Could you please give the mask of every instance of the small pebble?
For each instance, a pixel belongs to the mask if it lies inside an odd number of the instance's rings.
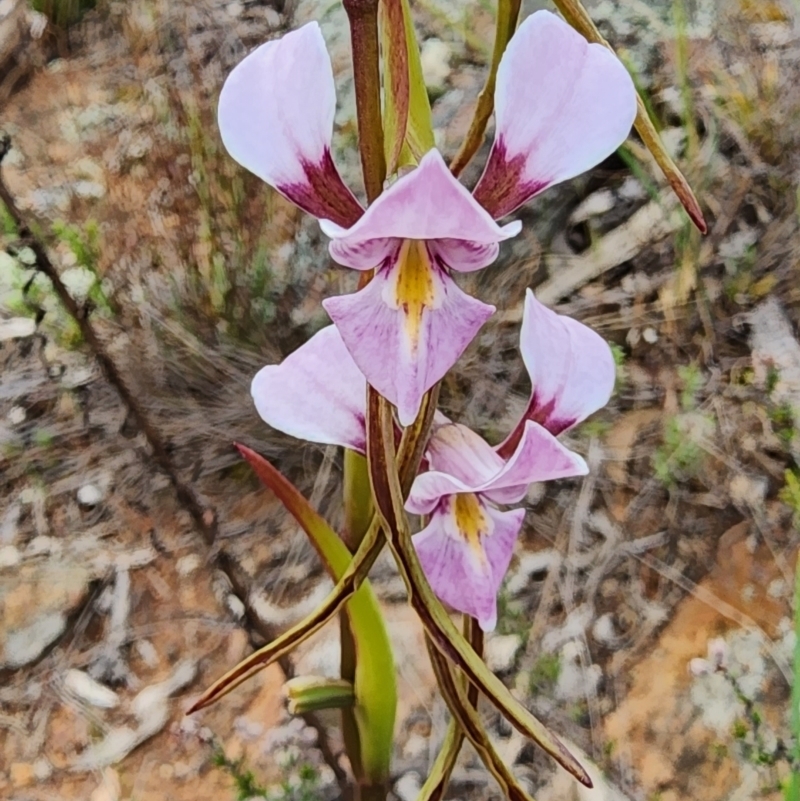
[[[108,709],[116,707],[119,703],[119,697],[114,691],[93,679],[85,672],[75,669],[69,669],[64,678],[64,688],[80,699],[93,706]]]
[[[25,421],[27,414],[25,409],[21,406],[13,406],[8,413],[7,418],[9,422],[12,426],[19,425]]]
[[[99,487],[94,484],[87,484],[78,489],[77,498],[81,505],[89,507],[95,507],[103,498],[103,493]]]
[[[421,781],[418,773],[413,771],[405,774],[395,783],[394,788],[395,795],[402,801],[414,801],[418,796],[421,789]]]
[[[13,545],[7,545],[0,548],[0,568],[5,568],[12,567],[18,564],[21,559],[21,555],[18,549]]]
[[[200,557],[196,554],[189,554],[178,559],[176,565],[176,569],[180,577],[187,577],[197,570],[201,563]]]

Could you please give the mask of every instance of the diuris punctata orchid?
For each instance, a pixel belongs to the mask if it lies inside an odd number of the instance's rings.
[[[497,618],[496,595],[508,568],[525,510],[500,508],[521,501],[531,483],[585,474],[588,468],[582,457],[566,448],[555,437],[606,404],[614,387],[615,369],[609,345],[591,329],[540,304],[529,289],[525,302],[519,347],[533,386],[525,413],[506,440],[494,449],[472,430],[439,414],[426,449],[422,470],[411,487],[405,509],[427,517],[428,523],[413,539],[422,566],[434,592],[453,608],[477,618],[484,631],[494,629]],[[252,382],[252,394],[259,414],[270,426],[297,437],[319,443],[338,445],[365,453],[366,382],[336,327],[327,326],[279,364],[262,368]]]
[[[522,224],[495,222],[546,188],[588,170],[613,152],[627,137],[636,113],[636,93],[629,75],[619,60],[603,46],[590,44],[557,16],[541,10],[525,20],[512,38],[498,69],[495,97],[496,136],[483,174],[471,194],[450,172],[436,149],[422,155],[417,166],[391,183],[365,211],[343,182],[330,155],[336,99],[331,65],[318,24],[311,23],[255,50],[230,73],[219,100],[219,123],[224,144],[234,158],[304,210],[319,218],[322,231],[330,238],[329,251],[336,263],[361,271],[375,270],[373,279],[356,293],[322,301],[357,368],[377,391],[395,405],[401,425],[409,425],[418,413],[423,396],[452,366],[495,308],[462,292],[452,274],[484,269],[497,258],[500,242],[518,234]]]

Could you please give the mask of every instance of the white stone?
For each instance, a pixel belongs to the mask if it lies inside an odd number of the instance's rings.
[[[137,639],[134,644],[134,648],[139,657],[148,667],[155,668],[158,664],[158,654],[156,648],[149,640],[143,639]]]
[[[61,274],[62,281],[71,295],[77,302],[84,303],[97,280],[97,276],[89,269],[81,266],[77,266],[64,270]]]
[[[19,563],[21,559],[21,555],[18,549],[13,545],[8,545],[0,547],[0,569],[3,568],[13,567]]]
[[[659,336],[657,330],[652,327],[646,327],[642,333],[642,339],[649,344],[655,344],[658,340]]]
[[[414,771],[411,771],[403,775],[394,785],[394,794],[402,801],[415,801],[418,796],[422,786],[419,774]]]
[[[101,502],[104,496],[102,491],[96,484],[87,484],[78,489],[77,498],[79,503],[85,506],[92,507]]]
[[[239,597],[233,594],[229,594],[226,599],[226,606],[236,620],[240,620],[244,618],[246,610],[244,604]]]
[[[32,336],[36,330],[36,324],[34,319],[26,317],[13,317],[4,320],[0,320],[0,341],[2,341]]]
[[[64,677],[64,686],[67,691],[88,704],[96,707],[108,709],[116,707],[119,703],[119,698],[116,692],[98,682],[83,671],[75,669],[69,669]]]
[[[36,779],[41,782],[49,779],[53,772],[53,768],[50,762],[46,758],[42,757],[33,762],[33,771]]]
[[[201,563],[200,557],[196,554],[192,553],[178,559],[176,565],[176,569],[179,576],[184,577],[188,577],[198,569]]]
[[[488,639],[485,645],[485,661],[490,670],[494,672],[504,672],[509,670],[513,667],[516,656],[522,645],[522,636],[515,634],[497,635]]]
[[[424,82],[428,87],[438,90],[443,89],[451,71],[450,62],[452,55],[450,45],[436,38],[430,38],[423,43],[420,56]]]
[[[575,224],[606,213],[612,210],[615,204],[615,199],[611,189],[605,189],[592,194],[579,204],[570,216],[571,223]]]
[[[7,415],[7,419],[12,426],[20,425],[24,422],[27,416],[27,413],[24,407],[20,406],[13,406],[9,411]]]

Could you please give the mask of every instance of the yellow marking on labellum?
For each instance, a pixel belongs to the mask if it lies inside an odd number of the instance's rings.
[[[424,240],[405,240],[400,248],[398,272],[395,288],[396,302],[405,314],[405,328],[414,350],[418,343],[424,308],[432,308],[435,298],[435,291],[433,270]]]
[[[487,559],[481,541],[481,535],[488,535],[490,530],[488,517],[475,493],[460,493],[455,496],[453,504],[453,511],[457,528],[481,565],[486,565]]]

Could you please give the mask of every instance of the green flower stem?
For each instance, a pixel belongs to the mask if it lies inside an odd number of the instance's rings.
[[[703,234],[707,233],[707,226],[700,206],[688,182],[666,150],[641,98],[637,92],[637,116],[634,124],[637,131],[695,226]],[[600,44],[614,52],[611,46],[598,30],[590,16],[579,0],[553,0],[556,6],[569,24],[584,36],[588,41]]]
[[[368,531],[374,516],[374,510],[369,485],[366,461],[363,456],[349,449],[344,450],[344,486],[343,486],[345,519],[343,537],[345,543],[351,552],[356,552]],[[357,780],[364,776],[359,729],[354,706],[342,707],[341,716],[342,733],[346,752],[350,761],[353,773]],[[340,637],[340,674],[342,679],[351,682],[355,681],[357,662],[356,644],[350,625],[349,616],[346,609],[339,611]]]
[[[486,666],[480,657],[460,633],[430,588],[416,554],[404,509],[398,473],[396,468],[392,412],[390,404],[370,387],[368,401],[367,430],[367,451],[374,498],[399,569],[406,585],[410,602],[435,646],[453,663],[464,672],[469,681],[488,697],[517,729],[531,739],[583,784],[592,788],[591,778],[581,764],[545,726],[513,697],[507,688]]]
[[[380,92],[380,59],[378,25],[378,14],[379,0],[343,0],[343,5],[348,17],[350,28],[356,103],[359,145],[364,181],[368,202],[373,202],[382,191],[386,174]]]
[[[499,0],[494,44],[491,64],[487,79],[478,97],[474,114],[470,126],[459,150],[450,165],[451,172],[457,177],[472,159],[482,144],[489,119],[494,109],[494,95],[499,64],[508,43],[516,29],[521,4],[521,0]]]
[[[451,720],[438,755],[418,796],[416,801],[441,801],[444,797],[454,768],[464,740],[464,729],[454,715]],[[483,633],[475,619],[465,615],[463,619],[463,633],[478,655],[482,656],[483,644]],[[479,694],[477,687],[467,682],[462,673],[460,679],[467,692],[467,701],[470,707],[476,710]]]
[[[451,713],[458,722],[460,729],[470,741],[489,771],[499,784],[504,796],[511,801],[534,801],[518,783],[508,767],[496,752],[487,733],[482,724],[476,710],[469,702],[461,683],[454,677],[452,669],[443,654],[434,646],[429,637],[426,637],[426,643],[433,668],[441,691]]]

